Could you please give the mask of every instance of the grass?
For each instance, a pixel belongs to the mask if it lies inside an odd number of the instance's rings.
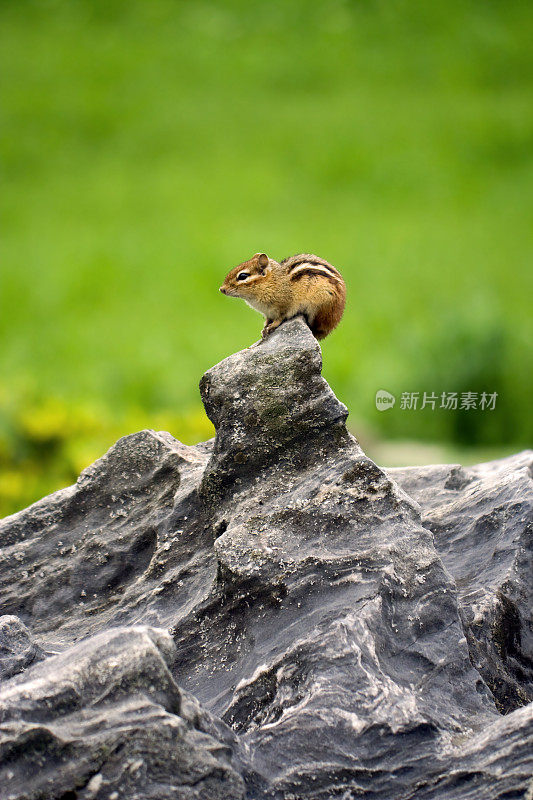
[[[261,249],[278,258],[303,250],[322,254],[344,272],[350,297],[342,325],[323,345],[325,377],[350,409],[353,428],[378,438],[434,440],[456,447],[524,447],[531,442],[533,205],[532,11],[522,2],[340,2],[173,2],[169,0],[8,2],[1,3],[0,73],[2,77],[2,266],[0,289],[0,510],[11,511],[66,480],[119,435],[159,420],[185,441],[211,433],[200,406],[197,382],[207,367],[257,338],[262,319],[242,303],[222,297],[217,290],[227,269]],[[373,395],[381,388],[391,391],[498,391],[495,412],[376,411]],[[46,408],[67,409],[76,433],[66,423],[49,439]],[[38,436],[49,442],[46,459]]]

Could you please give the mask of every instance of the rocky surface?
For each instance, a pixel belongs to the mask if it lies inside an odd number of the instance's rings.
[[[433,532],[437,550],[456,583],[472,661],[491,689],[500,712],[506,713],[533,700],[533,507],[531,494],[533,453],[525,452],[500,461],[468,468],[457,466],[435,466],[389,470],[388,474],[421,504],[423,524]]]
[[[159,629],[132,626],[101,633],[69,649],[64,655],[52,657],[5,684],[0,696],[0,794],[7,798],[47,797],[54,798],[144,798],[198,800],[244,798],[244,782],[231,763],[237,737],[224,725],[200,708],[196,701],[178,688],[169,670],[174,657],[174,643],[167,632]]]
[[[0,680],[12,677],[34,662],[40,660],[44,655],[43,651],[34,641],[31,633],[18,617],[11,615],[0,616]]]
[[[322,379],[320,349],[301,318],[284,324],[266,341],[234,355],[207,372],[201,383],[202,400],[217,430],[216,440],[188,448],[165,433],[145,431],[122,439],[71,486],[0,522],[0,613],[18,616],[47,658],[1,684],[1,798],[261,798],[273,800],[459,798],[486,800],[523,797],[532,773],[533,709],[531,702],[531,540],[527,517],[531,510],[530,454],[467,470],[443,467],[383,471],[367,458],[345,428],[346,410]],[[43,767],[33,783],[28,779],[28,760],[38,756]]]

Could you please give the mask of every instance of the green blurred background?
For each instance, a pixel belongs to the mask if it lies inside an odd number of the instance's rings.
[[[197,382],[207,367],[257,339],[263,320],[243,303],[217,293],[226,270],[260,250],[278,259],[302,251],[320,254],[342,270],[349,288],[343,324],[323,344],[325,378],[350,409],[350,425],[372,457],[384,464],[460,459],[469,462],[514,451],[531,444],[533,185],[533,14],[527,2],[373,0],[172,2],[168,0],[51,0],[0,2],[2,106],[2,254],[0,304],[0,516],[66,484],[120,436],[143,427],[164,428],[188,444],[213,435],[199,400]],[[401,410],[399,400],[402,391],[499,392],[495,411]],[[399,397],[394,409],[377,412],[374,399],[379,388]]]

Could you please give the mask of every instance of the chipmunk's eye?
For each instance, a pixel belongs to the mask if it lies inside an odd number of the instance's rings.
[[[246,279],[246,278],[250,276],[250,273],[243,271],[244,272],[240,272],[237,277],[237,281],[242,281]]]

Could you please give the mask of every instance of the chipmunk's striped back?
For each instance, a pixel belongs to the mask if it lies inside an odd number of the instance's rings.
[[[341,319],[344,310],[346,291],[344,281],[339,271],[332,265],[324,259],[313,254],[298,254],[282,260],[281,265],[286,271],[290,283],[294,285],[295,294],[300,297],[302,308],[306,308],[305,313],[309,326],[316,337],[320,339],[324,337],[334,329]],[[324,289],[324,279],[327,283]]]
[[[344,282],[338,270],[325,260],[317,256],[310,254],[299,254],[286,258],[280,264],[285,267],[290,280],[294,281],[298,280],[305,275],[324,275],[335,287]]]

